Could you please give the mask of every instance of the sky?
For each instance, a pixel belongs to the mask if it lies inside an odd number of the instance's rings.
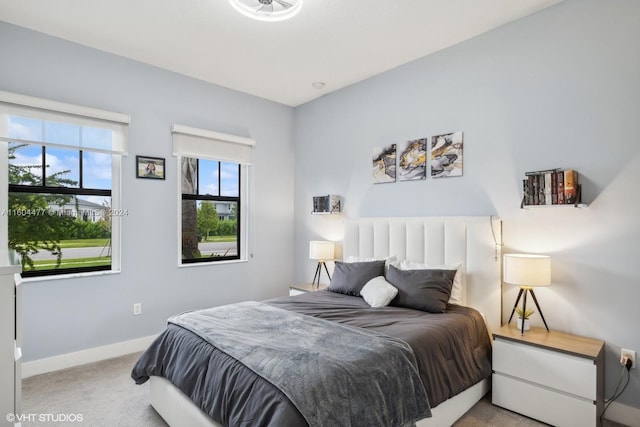
[[[202,158],[199,162],[200,172],[199,176],[200,184],[200,189],[199,194],[205,194],[227,196],[238,196],[238,165],[231,163],[221,162],[220,172],[221,174],[221,191],[218,195],[218,162],[210,160],[203,160]]]
[[[79,149],[88,146],[107,150],[111,149],[111,131],[77,124],[63,123],[41,119],[13,116],[9,118],[9,137],[29,141],[63,145],[68,147],[61,148],[51,145],[47,146],[46,162],[48,175],[66,170],[70,170],[63,177],[79,182]],[[218,162],[209,160],[200,160],[200,194],[206,194],[228,196],[239,196],[237,164],[221,162],[220,168],[221,178],[221,190],[218,194]],[[111,189],[111,154],[85,150],[83,152],[83,188]],[[15,159],[9,161],[13,164],[24,166],[41,164],[41,144],[31,144],[15,150]],[[101,205],[104,198],[90,195],[87,199]],[[35,167],[32,172],[39,173]]]

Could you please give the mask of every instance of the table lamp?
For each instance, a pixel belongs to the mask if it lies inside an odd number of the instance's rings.
[[[309,258],[318,261],[316,270],[312,284],[319,287],[322,267],[324,268],[330,281],[331,279],[326,263],[327,260],[332,260],[334,257],[335,246],[334,242],[328,241],[310,241],[309,252]],[[317,278],[317,284],[315,283]]]
[[[549,331],[547,324],[539,305],[533,289],[534,287],[543,286],[548,286],[551,284],[550,277],[550,257],[545,255],[523,254],[504,254],[504,282],[507,283],[520,286],[520,289],[509,319],[510,324],[519,302],[523,296],[522,313],[526,313],[527,294],[530,293],[547,330]],[[521,334],[524,334],[524,318],[521,324]]]

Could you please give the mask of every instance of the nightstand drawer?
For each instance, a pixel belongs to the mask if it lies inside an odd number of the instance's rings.
[[[500,339],[496,337],[493,344],[493,368],[494,372],[510,376],[585,398],[591,401],[595,401],[597,396],[597,368],[593,360],[566,354],[520,343]]]
[[[597,425],[597,406],[590,400],[582,399],[546,388],[536,384],[532,384],[494,372],[492,379],[492,403],[505,408],[558,427],[585,427]]]

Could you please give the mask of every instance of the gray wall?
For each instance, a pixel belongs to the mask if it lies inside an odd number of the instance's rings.
[[[4,59],[0,71],[0,89],[59,101],[125,113],[131,116],[129,135],[129,156],[123,159],[122,188],[122,206],[130,214],[122,220],[122,274],[24,283],[24,360],[29,361],[159,333],[165,327],[168,316],[185,310],[250,299],[261,299],[287,294],[293,273],[290,260],[293,255],[293,149],[292,139],[293,109],[287,107],[17,27],[0,22],[0,56]],[[253,206],[254,220],[249,249],[255,256],[245,263],[177,268],[177,165],[172,156],[170,126],[174,123],[252,137],[257,143],[252,170],[254,187]],[[163,157],[167,160],[166,182],[135,179],[135,154]],[[133,317],[132,305],[137,302],[142,303],[143,315]]]
[[[536,292],[550,328],[606,340],[606,394],[612,393],[621,370],[618,362],[620,346],[640,351],[640,309],[640,193],[637,187],[640,182],[640,50],[637,45],[640,38],[640,1],[575,0],[566,2],[297,108],[295,112],[295,279],[299,282],[310,282],[315,266],[308,258],[308,240],[341,238],[341,217],[310,216],[312,196],[332,193],[345,196],[345,217],[498,214],[503,220],[505,252],[545,253],[552,256],[552,286]],[[371,184],[371,148],[454,131],[464,131],[464,175],[460,177],[375,185]],[[574,168],[580,172],[587,209],[561,208],[519,210],[523,172],[554,167]],[[640,408],[640,377],[637,369],[631,371],[631,383],[619,401]],[[505,284],[503,307],[510,311],[516,296],[516,288]]]

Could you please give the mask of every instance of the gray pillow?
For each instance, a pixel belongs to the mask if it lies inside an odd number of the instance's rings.
[[[385,272],[385,260],[380,261],[362,262],[347,263],[338,261],[335,262],[335,267],[332,278],[329,285],[329,291],[356,296],[360,296],[360,291],[368,281],[378,276],[384,276]]]
[[[398,289],[398,295],[391,301],[390,305],[410,308],[433,313],[442,313],[446,311],[447,303],[450,297],[451,291],[456,270],[422,269],[424,270],[400,270],[391,264],[386,276],[387,281]]]

